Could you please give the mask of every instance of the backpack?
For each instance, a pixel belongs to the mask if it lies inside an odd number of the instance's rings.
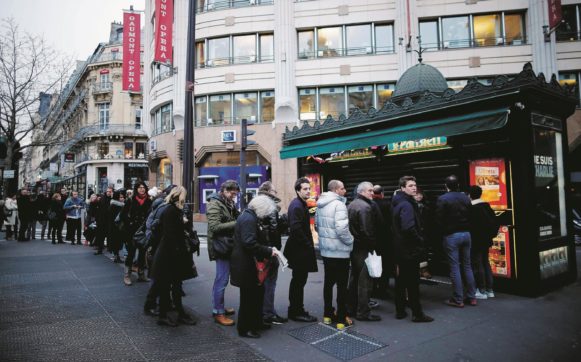
[[[151,247],[154,251],[157,247],[161,239],[161,218],[165,210],[169,204],[161,204],[152,212],[151,212],[146,221],[145,226],[145,236],[144,245]]]

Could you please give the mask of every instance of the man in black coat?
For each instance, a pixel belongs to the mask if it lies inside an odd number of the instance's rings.
[[[288,216],[290,231],[289,237],[285,246],[284,253],[289,262],[289,266],[292,270],[292,277],[289,289],[289,300],[288,317],[294,321],[307,322],[313,322],[318,321],[316,317],[310,315],[304,308],[304,287],[307,281],[308,273],[318,271],[313,239],[310,227],[310,219],[306,202],[310,195],[310,181],[303,177],[295,181],[294,187],[297,197],[291,201],[288,210]]]
[[[368,271],[365,261],[369,254],[377,249],[377,227],[376,223],[379,217],[375,206],[372,201],[373,189],[373,184],[365,181],[359,184],[356,189],[357,195],[348,207],[349,223],[349,229],[354,238],[354,246],[351,255],[351,266],[352,266],[348,289],[349,297],[349,311],[352,316],[355,312],[355,318],[361,321],[380,321],[381,317],[370,313],[369,299],[370,293],[373,283]]]
[[[50,204],[50,200],[45,196],[45,192],[39,189],[38,195],[36,201],[36,213],[38,222],[42,225],[41,232],[41,240],[44,240],[47,223],[48,218],[47,217]]]
[[[419,286],[419,263],[423,253],[423,244],[424,240],[418,207],[414,197],[417,191],[416,179],[412,176],[402,176],[399,181],[400,189],[394,196],[392,200],[392,227],[394,239],[394,246],[396,269],[395,289],[396,319],[403,319],[407,317],[405,309],[408,303],[412,311],[413,315],[412,322],[430,322],[434,319],[424,314],[420,303]],[[408,300],[406,304],[406,295]]]
[[[110,220],[109,209],[110,204],[113,194],[113,187],[109,186],[106,191],[105,195],[101,199],[96,217],[96,222],[97,224],[95,241],[94,242],[97,249],[94,255],[99,255],[103,253],[104,243],[105,238],[108,236],[109,230],[109,218]]]
[[[20,195],[17,200],[18,210],[18,215],[20,222],[20,228],[18,237],[18,241],[27,241],[31,238],[29,225],[32,219],[32,205],[30,199],[29,192],[27,189],[23,189],[20,191]]]
[[[379,217],[377,218],[376,225],[378,225],[378,241],[377,250],[378,254],[382,256],[382,276],[375,281],[373,294],[382,299],[387,299],[387,290],[389,287],[389,279],[393,273],[393,244],[391,238],[391,201],[384,197],[384,190],[382,186],[378,185],[374,185],[373,190],[373,200],[376,206]]]

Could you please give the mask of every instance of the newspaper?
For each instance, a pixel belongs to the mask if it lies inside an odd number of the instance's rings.
[[[288,266],[288,261],[284,256],[282,252],[277,249],[278,248],[273,247],[274,253],[277,258],[281,267],[281,269],[284,273],[285,270]]]

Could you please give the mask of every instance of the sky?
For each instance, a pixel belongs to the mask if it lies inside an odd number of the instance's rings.
[[[100,42],[107,42],[109,37],[110,25],[112,21],[122,22],[122,9],[128,9],[132,4],[135,10],[144,10],[146,0],[0,0],[0,19],[13,17],[22,30],[34,35],[42,36],[55,50],[61,51],[79,60],[84,60],[90,56]]]

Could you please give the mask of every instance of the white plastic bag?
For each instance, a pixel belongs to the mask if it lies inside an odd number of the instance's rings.
[[[369,253],[368,256],[365,260],[365,262],[367,266],[369,276],[373,278],[377,278],[381,277],[382,271],[382,261],[381,256],[378,256],[375,251],[373,253]]]

